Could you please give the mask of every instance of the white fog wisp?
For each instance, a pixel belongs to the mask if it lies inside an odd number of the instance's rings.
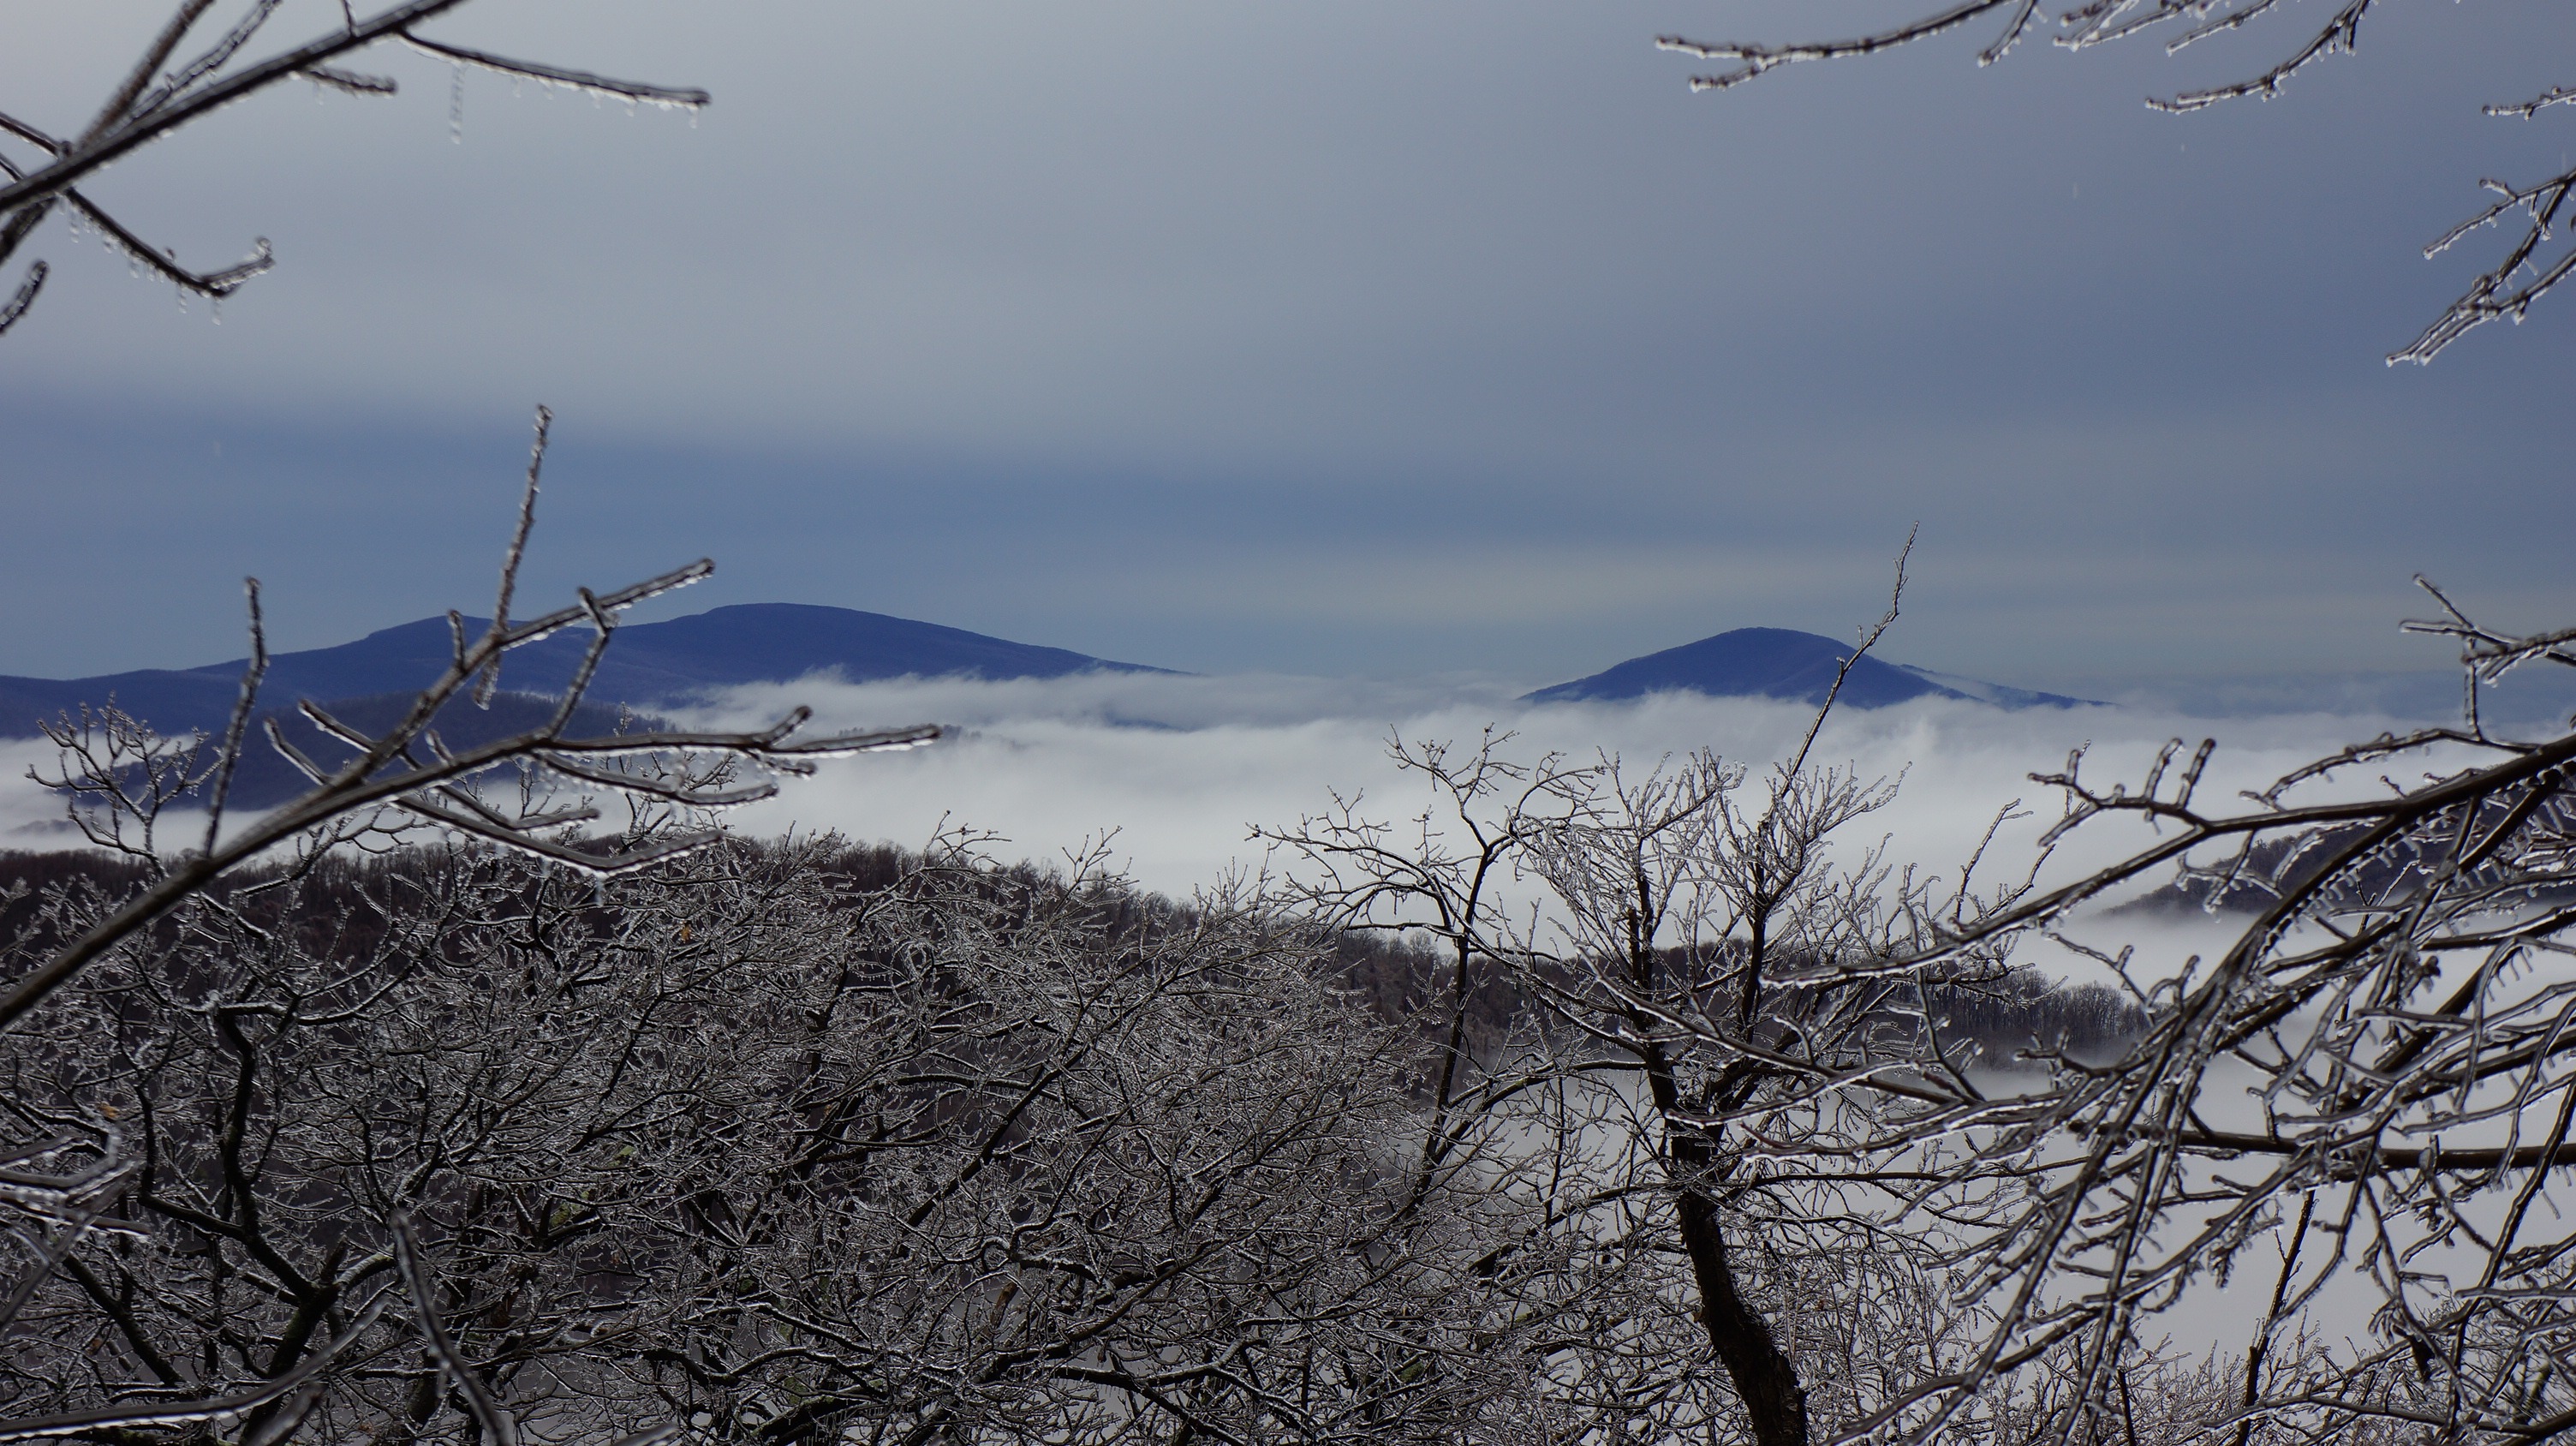
[[[1520,704],[1521,686],[1475,678],[1398,682],[1257,675],[1205,677],[1102,674],[1047,680],[910,679],[854,685],[821,678],[733,689],[686,716],[710,724],[795,702],[812,706],[824,726],[861,726],[882,718],[935,719],[955,730],[941,745],[857,771],[835,766],[740,817],[753,831],[836,830],[857,838],[917,846],[945,823],[994,831],[1024,856],[1047,860],[1114,831],[1114,851],[1148,888],[1184,895],[1231,868],[1258,868],[1264,851],[1246,838],[1251,825],[1282,825],[1358,792],[1379,816],[1405,816],[1421,806],[1385,755],[1389,739],[1473,739],[1489,726],[1514,733],[1516,755],[1616,753],[1638,763],[1705,747],[1759,767],[1792,750],[1813,716],[1804,703],[1668,694],[1628,703]],[[2018,799],[2032,815],[2001,832],[1986,867],[2021,865],[2058,805],[2029,775],[2060,770],[2072,748],[2089,745],[2088,766],[2107,778],[2136,774],[2168,738],[2218,738],[2204,797],[2264,786],[2295,765],[2391,725],[2388,719],[2313,714],[2209,721],[2129,706],[2007,711],[1970,703],[1919,701],[1885,709],[1839,711],[1821,737],[1815,757],[1902,783],[1895,805],[1876,818],[1895,863],[1953,872],[2002,807]],[[2083,834],[2063,863],[2102,862],[2148,835],[2105,828]]]

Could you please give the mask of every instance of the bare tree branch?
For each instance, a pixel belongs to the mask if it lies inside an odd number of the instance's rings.
[[[1848,39],[1808,43],[1702,42],[1671,34],[1657,38],[1658,48],[1702,59],[1735,62],[1733,68],[1691,78],[1692,90],[1729,90],[1789,64],[1857,58],[1930,39],[1996,13],[2007,17],[2002,34],[1978,54],[1979,65],[1993,64],[2033,29],[2052,29],[2058,46],[2076,51],[2136,36],[2161,26],[2179,26],[2182,32],[2167,43],[2168,53],[2244,28],[2278,9],[2277,0],[2070,0],[2044,9],[2038,0],[1965,0],[1918,19]],[[2540,250],[2557,238],[2553,227],[2576,179],[2575,170],[2530,187],[2490,180],[2481,183],[2502,198],[2425,249],[2428,258],[2516,212],[2528,215],[2526,232],[2495,267],[2479,277],[2414,342],[2388,356],[2386,361],[2426,363],[2470,330],[2497,319],[2521,320],[2536,302],[2576,270],[2576,250],[2542,260]],[[2235,99],[2276,97],[2290,78],[2326,57],[2353,51],[2378,0],[2342,0],[2327,20],[2280,61],[2243,80],[2145,101],[2151,109],[2181,115]],[[2527,119],[2576,97],[2562,86],[2520,105],[2488,105],[2485,114]]]
[[[299,76],[350,95],[391,96],[397,88],[393,79],[358,73],[330,63],[390,37],[450,61],[642,103],[695,109],[710,103],[707,93],[619,80],[532,62],[516,61],[422,39],[411,27],[460,6],[465,0],[409,0],[362,18],[344,4],[344,25],[284,52],[244,65],[235,64],[279,8],[279,0],[257,0],[201,54],[174,68],[163,68],[210,8],[213,0],[184,0],[79,137],[66,143],[19,119],[0,115],[0,131],[39,148],[44,160],[24,169],[0,155],[0,260],[8,261],[59,203],[67,205],[113,247],[186,292],[219,299],[273,264],[269,242],[260,238],[252,256],[230,267],[198,274],[177,265],[167,249],[150,245],[73,188],[82,178],[190,122],[280,81]],[[46,274],[40,261],[0,318],[0,333],[30,306]]]

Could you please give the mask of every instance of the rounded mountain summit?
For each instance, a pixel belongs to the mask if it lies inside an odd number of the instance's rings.
[[[1598,673],[1530,693],[1522,700],[1531,703],[1632,700],[1659,693],[1692,692],[1713,696],[1760,696],[1821,706],[1854,646],[1824,636],[1788,629],[1754,627],[1737,629],[1622,662]],[[1836,700],[1839,705],[1873,709],[1923,698],[1944,698],[2010,708],[2088,706],[2092,700],[2015,688],[1863,656],[1852,667]]]

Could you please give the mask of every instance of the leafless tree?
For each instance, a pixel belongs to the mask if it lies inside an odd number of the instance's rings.
[[[300,44],[254,59],[254,42],[279,9],[282,0],[249,0],[242,13],[187,60],[177,59],[215,8],[215,0],[182,0],[86,126],[59,133],[0,109],[0,135],[32,149],[33,158],[22,162],[0,152],[0,266],[8,263],[47,217],[60,207],[139,267],[190,295],[217,301],[272,265],[270,243],[261,237],[246,260],[202,273],[180,265],[169,250],[146,242],[82,192],[78,183],[135,150],[258,91],[295,78],[355,96],[391,96],[397,89],[393,78],[344,69],[341,63],[380,43],[396,42],[454,65],[486,70],[640,104],[697,109],[710,101],[705,92],[625,81],[546,64],[513,59],[422,37],[414,27],[461,7],[467,0],[412,0],[364,14],[343,0],[339,24]],[[46,262],[33,261],[0,311],[0,333],[5,333],[32,305],[50,273]]]
[[[1237,881],[1181,906],[1145,899],[1084,854],[1054,873],[1001,866],[965,836],[870,874],[830,841],[730,842],[712,819],[824,757],[927,742],[927,728],[795,742],[801,714],[749,734],[568,731],[621,608],[704,574],[704,563],[525,622],[512,619],[546,445],[543,413],[493,619],[382,733],[305,703],[301,718],[350,757],[326,768],[281,727],[251,739],[266,658],[253,587],[253,660],[225,735],[166,740],[112,707],[60,723],[54,786],[134,886],[54,888],[0,955],[1,1440],[591,1439],[691,1434],[712,1441],[1427,1441],[2529,1442],[2576,1429],[2576,1242],[2561,1221],[2576,1142],[2574,736],[2508,737],[2484,717],[2482,689],[2514,668],[2576,664],[2576,633],[2497,633],[2435,596],[2468,668],[2463,723],[2338,751],[2225,812],[2197,797],[2215,745],[2169,745],[2134,786],[2050,773],[2065,808],[2030,862],[1988,883],[1988,841],[1946,881],[1891,868],[1857,833],[1889,787],[1814,761],[1831,697],[1791,756],[1758,771],[1705,751],[1639,773],[1616,758],[1513,760],[1508,738],[1395,748],[1434,803],[1399,826],[1351,801],[1272,837],[1300,856],[1293,881]],[[2137,1001],[2138,1036],[2106,1051],[1964,1033],[1958,1019],[2019,989],[2014,951],[2046,942],[2092,957]],[[441,709],[497,694],[509,649],[576,626],[593,642],[547,727],[471,750],[441,744]],[[2257,905],[2214,961],[2104,948],[2098,905],[2174,871],[2212,906]],[[1333,983],[1331,927],[1422,930],[1447,969],[1428,1021],[1378,1019]],[[306,797],[246,822],[223,806],[241,750],[262,741],[309,771]],[[2177,1307],[2229,1290],[2247,1327],[2241,1349],[2175,1352],[2157,1330]],[[2162,833],[2120,862],[2045,885],[2059,839],[2129,819]],[[1497,985],[1527,1007],[1501,1028],[1477,1001]]]
[[[443,944],[437,931],[408,940],[413,953],[381,974],[317,969],[263,996],[254,964],[294,965],[296,950],[220,897],[226,879],[285,848],[284,880],[303,880],[338,851],[433,828],[596,879],[684,857],[716,843],[712,812],[769,796],[776,775],[810,772],[819,758],[913,746],[937,737],[931,728],[796,741],[802,711],[754,733],[627,732],[581,736],[568,730],[623,609],[706,575],[706,561],[526,621],[512,618],[516,581],[533,520],[549,416],[540,408],[528,479],[491,623],[474,637],[455,613],[453,659],[391,728],[369,735],[306,700],[301,716],[352,756],[336,769],[318,765],[272,721],[266,742],[312,777],[306,795],[245,823],[226,817],[226,789],[244,749],[267,663],[256,581],[250,585],[252,656],[226,736],[165,739],[111,707],[56,726],[64,767],[35,781],[63,790],[88,837],[140,863],[146,883],[127,897],[53,899],[32,951],[24,942],[0,998],[0,1038],[14,1076],[0,1102],[14,1125],[0,1196],[14,1240],[30,1247],[0,1323],[22,1325],[71,1279],[105,1316],[77,1350],[104,1350],[109,1331],[127,1350],[91,1373],[92,1399],[0,1423],[0,1438],[100,1434],[237,1416],[253,1438],[274,1439],[316,1405],[317,1375],[345,1351],[369,1359],[366,1341],[392,1299],[386,1287],[358,1300],[404,1253],[398,1238],[353,1257],[347,1221],[319,1223],[304,1183],[263,1199],[256,1163],[295,1120],[264,1112],[266,1136],[250,1135],[262,1085],[257,1024],[271,1017],[345,1032],[367,1019],[349,1000],[376,999]],[[589,627],[594,638],[547,725],[461,751],[444,746],[434,724],[449,701],[492,696],[508,651],[570,627]],[[178,1254],[200,1261],[210,1288],[176,1307],[192,1326],[177,1339],[149,1330],[139,1315],[149,1282],[98,1288],[83,1247],[101,1240],[123,1260],[162,1242],[118,1204],[155,1200],[167,1169],[209,1171],[202,1193],[167,1214],[194,1237]],[[175,1035],[138,1028],[149,1005],[201,1020],[238,1063],[229,1111],[170,1118],[137,1092],[138,1074],[168,1062]],[[254,1355],[236,1299],[278,1301],[289,1317]],[[307,1226],[320,1259],[291,1260],[262,1226],[263,1213]],[[198,847],[169,849],[173,809],[203,805]],[[628,801],[625,827],[584,837],[606,796]],[[434,1370],[476,1390],[433,1335]],[[76,1393],[84,1376],[65,1367],[47,1389]],[[211,956],[184,947],[210,938],[226,945]],[[402,1272],[416,1287],[428,1276],[416,1261]],[[155,979],[153,960],[179,972]]]
[[[1272,837],[1305,860],[1299,899],[1356,925],[1426,930],[1451,955],[1451,1019],[1424,1152],[1425,1174],[1467,1155],[1545,1224],[1528,1248],[1551,1265],[1511,1287],[1590,1314],[1596,1329],[1548,1357],[1587,1438],[1640,1439],[1739,1431],[1765,1446],[1801,1443],[1854,1425],[1954,1369],[1977,1341],[1978,1304],[1951,1291],[1948,1255],[2009,1189],[1972,1150],[1888,1125],[1908,1105],[1978,1092],[1979,1042],[1955,1037],[1944,1006],[2009,978],[2000,950],[1952,949],[1935,968],[1817,975],[1819,965],[1915,957],[1927,913],[1978,918],[2017,891],[1976,901],[1964,877],[1940,895],[1840,837],[1892,799],[1892,788],[1808,761],[1831,696],[1797,752],[1759,775],[1705,752],[1634,777],[1619,759],[1511,761],[1490,733],[1475,750],[1396,743],[1396,763],[1430,784],[1436,805],[1397,830],[1349,803]],[[1532,1031],[1479,1059],[1461,1050],[1465,1002],[1475,973],[1508,975],[1539,1011]],[[1855,662],[1894,618],[1894,608],[1850,656]],[[1919,1208],[1933,1188],[1947,1192],[1940,1211]]]
[[[1333,983],[1328,932],[1245,883],[1178,906],[1142,897],[1086,854],[1058,872],[999,866],[961,835],[877,878],[831,841],[728,841],[711,820],[820,758],[928,742],[931,728],[793,741],[802,713],[758,733],[566,733],[623,606],[703,575],[705,563],[523,623],[512,614],[546,441],[544,413],[494,615],[391,730],[368,735],[308,701],[302,719],[355,756],[326,770],[277,727],[263,740],[314,775],[308,795],[252,821],[227,819],[222,797],[255,715],[265,657],[254,599],[253,659],[225,737],[165,739],[111,707],[57,726],[64,765],[39,777],[140,886],[52,888],[2,951],[0,1249],[9,1261],[0,1440],[377,1439],[873,1440],[1455,1442],[1551,1439],[1528,1339],[1564,1324],[1486,1286],[1527,1228],[1522,1207],[1470,1171],[1424,1179],[1415,1156],[1425,1046]],[[443,747],[434,724],[447,703],[495,695],[508,649],[578,625],[595,636],[549,727],[472,750]]]
[[[2169,746],[2136,786],[2100,787],[2077,766],[2041,778],[2067,800],[2047,841],[2113,818],[2145,819],[2166,834],[2153,847],[2049,889],[2020,880],[1982,897],[1883,885],[1836,903],[1834,916],[1875,922],[1781,961],[1777,987],[1801,1004],[1912,984],[1923,1035],[1865,1038],[1839,1060],[1744,1027],[1728,996],[1654,995],[1599,967],[1576,976],[1634,1013],[1630,1029],[1674,1055],[1697,1052],[1722,1080],[1764,1073],[1770,1089],[1710,1098],[1683,1118],[1700,1139],[1750,1138],[1761,1170],[1834,1186],[1783,1211],[1800,1231],[1875,1223],[1913,1252],[1948,1324],[1914,1369],[1881,1375],[1873,1398],[1815,1428],[1846,1440],[2535,1441],[2576,1426],[2576,1385],[2568,1373],[2571,1238],[2561,1224],[2576,1108],[2567,927],[2576,916],[2566,784],[2576,737],[2507,738],[2482,721],[2478,690],[2512,668],[2576,661],[2567,632],[2517,636],[2482,628],[2444,601],[2445,616],[2413,627],[2461,639],[2470,683],[2464,724],[2361,744],[2293,772],[2236,814],[2206,810],[2195,797],[2214,746]],[[2079,1058],[2034,1041],[2045,1081],[2004,1081],[1919,1044],[1939,1039],[1932,986],[1993,967],[2014,944],[2044,937],[2097,958],[2147,1004],[2145,1031],[2111,1058]],[[2235,942],[2214,961],[2101,949],[2093,904],[2175,867],[2211,902],[2260,898]],[[2178,1362],[2158,1347],[2160,1317],[2233,1286],[2247,1330],[2241,1353]],[[1688,817],[1688,789],[1646,790],[1611,818],[1634,825]],[[1569,912],[1634,930],[1651,917],[1652,892],[1626,885],[1638,904]],[[1912,1181],[1903,1212],[1855,1210],[1852,1188]],[[1562,866],[1547,875],[1558,899],[1615,898],[1613,887],[1562,889]],[[1609,878],[1657,877],[1621,847]],[[1597,936],[1576,958],[1637,958]],[[2376,790],[2336,789],[2350,774],[2379,775]]]
[[[2566,967],[2576,903],[2567,784],[2576,737],[2508,738],[2482,720],[2479,691],[2514,667],[2576,663],[2575,634],[2503,635],[2444,605],[2445,616],[2413,627],[2461,639],[2470,675],[2465,723],[2344,749],[2291,774],[2236,813],[2206,811],[2195,798],[2214,746],[2169,746],[2138,783],[2100,787],[2079,766],[2037,777],[2067,801],[2032,862],[1979,885],[1987,845],[1948,883],[1890,871],[1836,837],[1883,799],[1876,788],[1798,754],[1760,777],[1704,753],[1633,779],[1618,760],[1510,762],[1494,737],[1472,751],[1398,743],[1398,762],[1430,783],[1438,804],[1398,830],[1349,805],[1273,836],[1304,855],[1300,898],[1359,922],[1431,931],[1463,970],[1514,977],[1545,1022],[1443,1074],[1425,1159],[1483,1151],[1485,1174],[1529,1203],[1531,1268],[1489,1279],[1592,1327],[1539,1350],[1557,1409],[1588,1440],[1739,1434],[1756,1441],[2228,1442],[2541,1441],[2576,1427],[2565,1170],[2576,1163],[2576,972]],[[2095,959],[2137,999],[2138,1037],[2106,1051],[2033,1036],[2004,1054],[1952,1027],[1954,1002],[2011,984],[2015,948],[2048,942]],[[2212,906],[2260,899],[2232,946],[2214,961],[2102,948],[2100,905],[2175,869]],[[2121,817],[2152,822],[2165,836],[2117,863],[2042,887],[2063,838]],[[2247,1333],[2232,1349],[2176,1351],[2158,1322],[2223,1292]]]
[[[2576,736],[2517,741],[2485,725],[2476,691],[2514,667],[2575,661],[2565,632],[2519,637],[2482,629],[2444,601],[2445,617],[2412,627],[2461,639],[2471,687],[2465,724],[2360,744],[2291,773],[2237,814],[2206,811],[2194,796],[2212,748],[2170,746],[2137,787],[2098,787],[2073,766],[2047,778],[2068,800],[2059,834],[2109,817],[2147,818],[2168,835],[2133,858],[1966,922],[1925,919],[1927,947],[1885,962],[1894,972],[2040,930],[2083,944],[2075,912],[2112,890],[2178,864],[2216,900],[2250,887],[2263,902],[2223,956],[2175,962],[2099,953],[2154,1005],[2150,1030],[2118,1059],[2093,1065],[2060,1059],[2048,1089],[1990,1100],[1945,1086],[1894,1127],[1903,1136],[1971,1140],[1986,1171],[2021,1170],[2032,1188],[1954,1258],[1996,1324],[1965,1373],[1923,1385],[1878,1424],[1935,1435],[1995,1372],[2055,1357],[2075,1386],[2065,1433],[2086,1415],[2116,1420],[2122,1369],[2157,1313],[2247,1273],[2262,1287],[2229,1415],[2204,1426],[2230,1439],[2536,1441],[2576,1425],[2576,1383],[2568,1375],[2571,1237],[2561,1227],[2576,1086],[2568,1065],[2576,1003],[2563,962],[2576,909],[2566,784]],[[2314,797],[2352,773],[2377,774],[2377,796]],[[1869,966],[1827,966],[1816,978],[1884,975]]]
[[[65,769],[34,781],[67,790],[94,808],[74,811],[94,840],[146,857],[160,876],[153,887],[0,993],[1,1031],[94,960],[224,873],[280,845],[321,832],[317,850],[387,827],[387,812],[599,874],[631,868],[711,843],[718,835],[704,829],[585,847],[567,832],[601,817],[595,803],[564,794],[612,793],[688,812],[733,808],[772,796],[775,779],[739,784],[733,770],[743,764],[772,773],[811,773],[815,759],[918,746],[939,736],[931,727],[799,741],[793,737],[811,718],[804,708],[755,733],[624,732],[589,738],[567,734],[623,610],[712,574],[708,559],[602,595],[581,589],[578,603],[525,621],[510,615],[531,530],[552,415],[541,406],[518,521],[503,560],[493,618],[479,636],[469,637],[461,613],[450,611],[453,659],[391,727],[370,736],[304,699],[297,709],[319,732],[355,753],[336,770],[317,765],[272,719],[266,741],[312,780],[312,791],[225,836],[227,792],[268,665],[257,580],[247,583],[252,654],[225,738],[168,740],[113,712],[58,725],[51,734],[64,751]],[[433,726],[443,708],[461,697],[489,701],[508,651],[581,626],[593,637],[546,726],[459,752],[445,747]],[[153,847],[160,813],[181,796],[203,790],[203,844],[164,866]],[[503,767],[518,770],[517,803],[489,801],[472,783]],[[729,766],[711,772],[665,762],[688,753],[721,756]]]
[[[2281,7],[2276,0],[2071,0],[2053,5],[2037,0],[1961,0],[1897,26],[1838,40],[1787,43],[1705,42],[1669,34],[1658,39],[1659,48],[1732,65],[1691,79],[1693,90],[1729,90],[1789,64],[1872,55],[1984,22],[2000,27],[1977,57],[1980,65],[1997,62],[2022,41],[2044,33],[2063,49],[2080,50],[2152,33],[2165,35],[2168,53],[2250,26]],[[2436,256],[2492,225],[2517,224],[2522,233],[2493,268],[2482,275],[2409,345],[2389,355],[2388,361],[2426,363],[2452,342],[2487,321],[2521,320],[2535,302],[2576,270],[2576,252],[2559,233],[2576,180],[2576,168],[2530,185],[2486,178],[2479,185],[2498,199],[2427,245],[2425,256]],[[2357,48],[2363,25],[2381,0],[2337,0],[2326,22],[2261,72],[2225,85],[2146,100],[2151,109],[2187,113],[2236,98],[2275,98],[2293,76],[2317,61]],[[2560,86],[2529,100],[2485,106],[2488,116],[2529,120],[2552,107],[2576,101],[2576,90]]]

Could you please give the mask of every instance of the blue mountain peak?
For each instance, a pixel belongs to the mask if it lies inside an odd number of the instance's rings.
[[[1796,630],[1756,627],[1738,629],[1625,661],[1594,675],[1532,692],[1524,702],[1627,700],[1665,692],[1692,692],[1714,696],[1756,696],[1821,705],[1854,645]],[[1876,708],[1928,697],[1985,703],[2009,708],[2083,706],[2088,700],[2013,688],[1889,662],[1869,654],[1852,666],[1837,697],[1837,706]]]
[[[774,603],[726,606],[677,619],[620,627],[587,695],[595,705],[649,709],[681,704],[720,688],[828,673],[854,683],[905,677],[1050,678],[1090,671],[1159,673],[1167,671],[882,614],[825,606]],[[233,705],[245,659],[188,669],[153,670],[70,680],[0,677],[0,737],[34,733],[37,720],[110,697],[166,734],[221,730]],[[448,619],[439,616],[381,629],[351,643],[275,655],[262,691],[266,707],[413,693],[435,679],[452,661],[454,644]],[[503,686],[521,693],[557,693],[568,683],[591,639],[587,628],[573,628],[511,652],[503,664]],[[466,618],[468,639],[480,634],[487,620]]]

